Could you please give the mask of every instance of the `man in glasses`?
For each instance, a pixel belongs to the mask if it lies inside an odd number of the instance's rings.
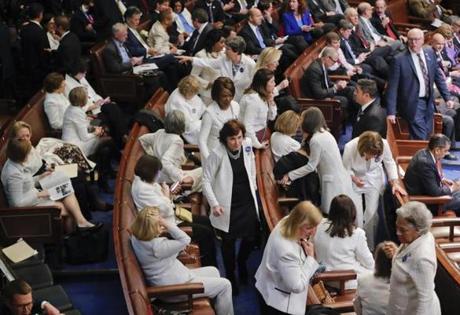
[[[0,314],[5,315],[25,315],[38,314],[57,315],[61,314],[58,309],[45,300],[40,303],[35,303],[32,296],[32,289],[29,284],[22,280],[13,280],[7,284],[3,290],[2,298],[3,298],[4,305],[0,305]]]

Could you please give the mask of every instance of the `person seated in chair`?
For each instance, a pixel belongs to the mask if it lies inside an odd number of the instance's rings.
[[[34,301],[31,286],[25,280],[17,279],[6,284],[2,291],[2,296],[3,304],[0,304],[0,314],[5,315],[30,315],[35,314],[58,315],[62,315],[62,313],[48,301]]]
[[[435,197],[448,195],[452,196],[452,200],[443,206],[443,210],[452,210],[456,212],[457,216],[460,215],[460,182],[451,180],[444,177],[442,169],[441,161],[445,155],[449,152],[451,143],[448,137],[442,134],[433,134],[429,140],[427,148],[418,151],[412,158],[404,176],[404,181],[408,195],[426,195]],[[433,213],[435,209],[431,209]]]

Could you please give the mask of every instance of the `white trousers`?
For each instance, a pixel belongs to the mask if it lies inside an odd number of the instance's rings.
[[[366,234],[367,242],[370,249],[373,250],[375,246],[375,238],[377,230],[378,222],[378,215],[377,210],[378,210],[380,194],[380,190],[373,189],[364,193],[365,209],[363,209],[363,206],[361,194],[359,194],[358,202],[356,204],[356,209],[357,213],[356,218],[356,222],[357,226],[363,228]]]

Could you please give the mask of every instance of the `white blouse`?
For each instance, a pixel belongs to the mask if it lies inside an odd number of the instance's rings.
[[[362,273],[374,270],[374,261],[373,256],[368,247],[364,230],[360,228],[356,228],[351,236],[347,236],[343,238],[337,236],[331,237],[327,230],[330,226],[330,221],[324,218],[317,227],[313,240],[315,248],[316,258],[319,263],[325,265],[328,271],[339,270],[346,270],[353,269],[358,275]],[[356,288],[357,284],[356,281],[348,281],[345,288]]]
[[[220,75],[220,71],[215,68],[205,67],[194,65],[190,73],[195,76],[199,80],[201,88],[199,94],[205,104],[208,105],[212,103],[211,92],[211,87],[208,86],[213,83]],[[200,58],[217,59],[225,55],[224,51],[217,53],[207,53],[205,49],[202,49],[194,55]]]
[[[274,132],[271,136],[270,141],[270,145],[271,149],[275,162],[279,160],[283,156],[287,155],[292,152],[298,151],[301,147],[300,143],[288,135],[278,132]]]
[[[206,106],[198,95],[193,96],[191,99],[187,99],[180,93],[177,87],[171,94],[167,101],[165,105],[165,109],[166,115],[174,110],[180,111],[184,113],[186,122],[186,129],[183,135],[187,142],[191,144],[198,144],[200,130],[201,128],[201,119],[203,114],[206,109]]]
[[[66,110],[70,105],[70,103],[64,94],[58,93],[46,93],[44,104],[44,110],[48,118],[49,123],[52,129],[62,129],[63,125],[64,118],[64,114]]]
[[[203,116],[199,139],[199,145],[201,154],[205,160],[209,156],[210,152],[219,144],[219,133],[224,124],[228,121],[232,119],[238,119],[240,112],[240,107],[238,103],[232,100],[230,107],[223,111],[216,102],[211,103],[206,110]]]
[[[276,104],[270,105],[265,101],[261,98],[259,94],[254,92],[252,93],[244,94],[240,102],[240,113],[241,119],[245,126],[247,132],[247,136],[251,138],[254,148],[262,148],[263,146],[257,138],[256,133],[257,132],[267,127],[267,122],[275,120],[277,113],[277,109]]]

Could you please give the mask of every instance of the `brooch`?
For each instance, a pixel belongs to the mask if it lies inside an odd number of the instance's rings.
[[[241,66],[239,70],[242,74],[244,72],[244,68],[242,67]]]
[[[250,153],[251,151],[251,147],[247,146],[246,148],[245,146],[245,151],[246,153]]]
[[[405,255],[402,257],[402,262],[406,262],[407,260],[411,255],[411,253],[409,253]]]

